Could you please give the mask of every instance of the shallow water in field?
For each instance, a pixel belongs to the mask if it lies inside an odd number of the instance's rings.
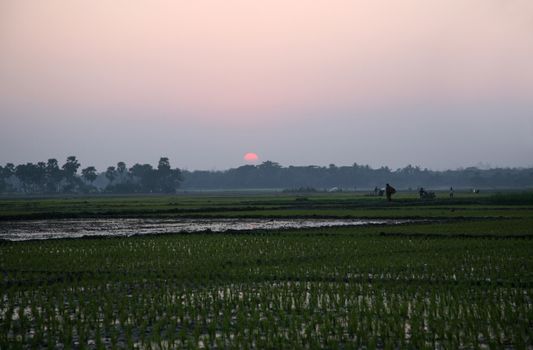
[[[371,225],[390,225],[407,223],[413,220],[394,220],[344,219],[149,219],[115,218],[113,219],[65,219],[43,220],[12,221],[0,222],[0,239],[16,241],[38,239],[77,238],[95,236],[124,236],[175,233],[188,233],[206,231],[216,232],[235,231],[266,230],[297,228],[311,228]]]

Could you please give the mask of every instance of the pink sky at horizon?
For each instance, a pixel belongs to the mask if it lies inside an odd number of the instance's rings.
[[[90,118],[98,125],[119,125],[121,121],[135,125],[135,138],[139,143],[144,129],[165,133],[169,126],[209,135],[214,141],[206,149],[229,138],[233,144],[226,151],[233,153],[198,157],[175,154],[176,162],[197,168],[233,166],[248,149],[260,149],[261,153],[286,163],[315,158],[291,153],[291,135],[283,131],[285,126],[300,127],[310,135],[317,135],[330,123],[350,128],[377,130],[388,123],[396,124],[425,125],[424,118],[432,119],[427,126],[463,123],[472,130],[485,123],[484,135],[507,129],[508,152],[494,152],[486,140],[471,139],[472,145],[477,151],[456,162],[442,161],[443,168],[482,161],[503,164],[527,165],[527,155],[533,155],[533,142],[526,139],[533,131],[533,2],[526,0],[408,0],[398,1],[376,0],[293,0],[247,1],[243,0],[155,1],[5,0],[0,6],[0,117],[6,128],[0,132],[0,145],[22,160],[45,156],[42,147],[16,146],[18,141],[11,135],[23,132],[23,125],[32,125],[56,135],[62,128],[76,130]],[[324,153],[316,155],[315,163],[343,162],[349,163],[369,156],[342,150],[366,148],[375,141],[363,138],[358,141],[323,146]],[[401,160],[376,146],[375,157],[384,162],[418,163],[439,167],[428,153]],[[184,148],[180,140],[158,144],[155,154],[169,148]],[[84,154],[95,162],[99,157],[81,146],[66,153]],[[417,145],[407,136],[398,149],[413,150]],[[61,152],[60,141],[50,139],[49,154]],[[506,105],[510,113],[480,114],[482,110],[497,110]],[[280,133],[281,145],[268,145],[272,133]],[[128,148],[117,144],[118,150],[109,156],[123,157]],[[302,141],[310,152],[316,152],[312,139]],[[443,116],[440,110],[457,110],[456,116]],[[10,154],[1,153],[0,163],[12,159]],[[211,128],[217,129],[224,137],[215,135]],[[73,138],[67,145],[77,147]],[[199,153],[205,146],[198,144]]]

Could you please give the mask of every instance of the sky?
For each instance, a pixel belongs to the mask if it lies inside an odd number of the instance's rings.
[[[168,156],[173,166],[188,169],[220,170],[245,164],[244,154],[256,152],[260,161],[271,160],[284,165],[350,165],[354,163],[395,168],[411,164],[438,170],[472,166],[533,167],[533,0],[187,0],[0,0],[0,164],[31,162],[77,155],[83,166],[94,165],[101,171],[119,161],[156,164],[160,156]]]

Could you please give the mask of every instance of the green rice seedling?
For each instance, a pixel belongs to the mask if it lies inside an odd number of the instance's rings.
[[[42,328],[43,343],[52,347],[67,341],[71,331],[74,345],[85,337],[92,347],[114,346],[165,347],[194,348],[199,346],[224,348],[253,347],[330,348],[406,348],[513,347],[530,345],[532,265],[530,239],[516,238],[495,239],[491,237],[415,236],[429,228],[454,232],[473,227],[457,222],[433,226],[403,225],[397,236],[380,235],[395,228],[372,228],[328,229],[260,234],[179,235],[101,240],[59,240],[39,243],[23,242],[0,245],[0,271],[7,271],[0,283],[5,286],[0,306],[1,347],[29,346],[40,337],[33,329]],[[27,311],[21,318],[19,304]]]

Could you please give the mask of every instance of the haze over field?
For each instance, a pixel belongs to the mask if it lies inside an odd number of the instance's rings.
[[[396,167],[412,164],[437,169],[476,165],[480,162],[494,166],[533,166],[533,2],[529,0],[376,0],[162,1],[1,0],[0,5],[0,164],[40,161],[51,157],[63,159],[72,154],[101,170],[121,159],[128,164],[150,162],[167,155],[175,166],[192,169],[223,169],[241,165],[246,152],[256,152],[261,160],[273,160],[283,164],[365,164]]]

